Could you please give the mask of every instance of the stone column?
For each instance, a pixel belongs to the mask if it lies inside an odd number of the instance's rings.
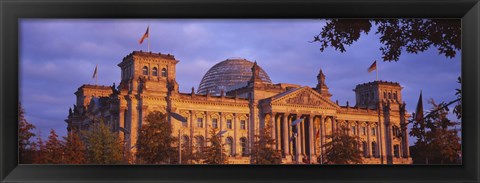
[[[283,116],[283,122],[282,120],[283,128],[283,151],[282,151],[285,157],[289,156],[290,155],[289,146],[289,131],[288,116],[289,115],[288,113],[284,113]]]
[[[319,155],[322,155],[323,153],[323,147],[322,147],[324,144],[325,131],[324,128],[324,118],[323,116],[319,116],[319,122],[320,134],[319,141],[320,139],[319,151]]]
[[[308,144],[309,150],[308,154],[310,155],[309,158],[313,158],[314,156],[314,147],[315,149],[314,136],[315,136],[313,128],[314,127],[313,122],[314,124],[314,118],[312,114],[310,114],[308,119],[308,125],[309,129],[308,131],[309,135]],[[313,162],[313,160],[311,159],[309,160]]]
[[[306,119],[304,119],[301,123],[296,126],[299,127],[299,132],[300,144],[299,142],[300,148],[300,153],[301,155],[305,155],[306,154],[305,150],[306,136],[306,127],[305,129],[306,123]],[[296,119],[298,119],[302,118],[302,115],[299,115],[301,116]]]
[[[332,127],[332,135],[335,133],[338,128],[338,122],[335,117],[331,116],[330,119],[331,117]]]
[[[204,136],[204,140],[206,143],[206,138],[208,134],[209,125],[210,121],[210,112],[206,111],[205,112],[204,125],[203,123],[205,130],[205,132],[203,136]]]
[[[238,115],[235,113],[231,114],[233,115],[233,128],[234,132],[233,143],[232,149],[233,147],[233,153],[236,157],[237,155],[237,141],[238,143],[237,134],[238,129],[239,131],[238,124],[238,119],[237,121]]]
[[[276,137],[276,130],[275,117],[276,113],[271,112],[269,113],[270,117],[269,122],[268,122],[271,128],[270,129],[271,133],[271,137],[274,138]]]
[[[125,124],[125,111],[126,107],[120,107],[119,112],[119,125],[117,125],[121,128],[122,128],[126,129]],[[123,134],[121,136],[120,134],[120,139],[123,141],[126,137],[127,134],[123,131],[121,131],[119,132]]]
[[[372,153],[371,152],[371,146],[370,148],[371,144],[370,136],[371,134],[370,135],[371,127],[371,122],[367,122],[367,144],[366,148],[368,148],[364,151],[367,151],[367,157],[370,157]]]
[[[293,141],[293,131],[292,133],[293,128],[291,124],[291,123],[293,120],[293,116],[291,116],[287,117],[288,121],[287,119],[288,128],[289,148],[289,153],[293,156],[294,156],[293,149],[294,149],[293,144],[294,144]],[[292,141],[290,141],[290,138],[292,138]]]
[[[130,97],[131,103],[130,114],[131,112],[130,119],[130,140],[130,146],[133,147],[135,144],[136,146],[138,128],[139,121],[138,120],[138,115],[139,107],[137,101],[135,97]],[[136,152],[136,147],[132,149],[132,153],[134,153]]]
[[[276,115],[274,117],[275,126],[276,128],[275,127],[276,133],[275,139],[276,145],[276,150],[281,150],[282,147],[281,142],[281,133],[282,135],[281,128],[281,123],[280,118],[277,112]]]
[[[376,154],[374,155],[378,155],[377,157],[381,158],[382,154],[381,149],[381,141],[380,130],[381,132],[380,126],[380,122],[378,122],[375,126],[376,136],[377,138],[375,150],[376,150]],[[380,163],[383,164],[383,161]]]
[[[194,110],[190,110],[190,119],[189,121],[190,125],[189,123],[190,129],[189,133],[190,135],[190,141],[189,143],[190,147],[193,147],[194,140],[195,138],[193,133],[194,125],[194,115],[195,111]]]
[[[313,155],[318,155],[318,148],[319,142],[319,138],[317,138],[317,130],[318,132],[320,128],[319,127],[319,123],[317,121],[318,117],[316,115],[312,114],[311,113],[313,125]]]

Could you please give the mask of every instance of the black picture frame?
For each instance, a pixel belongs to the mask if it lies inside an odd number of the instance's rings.
[[[156,182],[231,182],[316,182],[320,181],[339,182],[472,182],[479,182],[479,107],[480,15],[480,0],[322,0],[303,0],[299,1],[263,0],[220,1],[210,0],[195,1],[191,0],[173,1],[169,0],[136,2],[132,0],[124,1],[82,1],[72,0],[68,1],[46,0],[35,1],[25,0],[0,0],[0,41],[1,45],[0,54],[0,181],[5,182]],[[170,165],[166,166],[144,165],[18,165],[17,149],[17,122],[19,91],[19,65],[18,28],[20,18],[462,18],[462,58],[463,124],[462,128],[463,152],[463,164],[447,166],[417,165],[339,165],[321,166],[287,165],[257,166],[253,165],[183,166]]]

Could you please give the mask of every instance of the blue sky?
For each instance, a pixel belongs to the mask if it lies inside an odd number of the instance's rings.
[[[181,92],[190,92],[191,87],[198,88],[201,79],[211,66],[230,57],[242,57],[257,62],[267,72],[274,83],[291,83],[315,87],[319,68],[323,69],[333,101],[337,100],[343,106],[348,100],[352,106],[355,102],[353,89],[358,84],[375,80],[375,72],[368,73],[367,69],[374,60],[381,60],[379,36],[375,34],[375,27],[368,35],[364,35],[342,54],[330,47],[323,52],[319,52],[320,44],[310,43],[314,35],[319,33],[325,24],[323,20],[298,19],[276,20],[261,19],[257,20],[225,19],[79,19],[21,19],[20,27],[20,99],[25,109],[27,120],[35,125],[45,138],[51,129],[55,129],[60,136],[67,134],[65,120],[68,114],[68,109],[76,102],[74,93],[81,84],[94,84],[92,77],[94,68],[98,63],[98,84],[107,85],[118,84],[120,80],[120,71],[117,65],[123,57],[135,50],[147,50],[146,41],[141,46],[138,41],[150,25],[150,51],[173,54],[180,61],[177,65],[177,80]],[[454,100],[455,88],[461,87],[456,81],[461,72],[461,56],[459,52],[455,58],[450,59],[438,54],[437,49],[433,47],[425,52],[417,54],[402,54],[398,62],[377,62],[380,80],[399,82],[404,88],[402,92],[409,113],[414,112],[420,91],[422,89],[425,110],[429,110],[431,106],[427,104],[427,99],[432,98],[437,102]]]

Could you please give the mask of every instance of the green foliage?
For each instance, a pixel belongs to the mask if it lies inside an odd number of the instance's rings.
[[[411,156],[415,164],[457,164],[459,159],[458,154],[461,150],[460,138],[458,136],[458,132],[454,127],[460,123],[450,121],[447,117],[449,109],[440,104],[436,104],[434,100],[430,98],[429,102],[432,106],[432,111],[420,121],[413,121],[413,127],[410,133],[410,135],[417,138],[417,140],[412,148]]]
[[[211,137],[206,140],[211,144],[209,146],[205,147],[203,155],[203,162],[207,164],[226,164],[227,162],[227,155],[223,146],[221,142],[221,136],[216,134],[218,134],[218,131],[214,128],[213,127],[210,131],[210,136]]]
[[[111,131],[108,126],[104,124],[103,120],[99,120],[99,122],[92,124],[92,129],[89,131],[83,131],[84,135],[87,149],[87,158],[89,163],[96,164],[117,164],[122,163],[123,157],[123,146],[117,134]]]
[[[272,127],[268,124],[267,126],[261,129],[259,135],[255,135],[255,142],[254,142],[252,150],[251,155],[253,162],[253,164],[281,164],[281,160],[282,156],[281,151],[277,150],[274,149],[274,148],[276,141],[271,136],[271,131]]]
[[[63,163],[66,164],[83,164],[87,163],[86,151],[86,147],[82,140],[80,138],[78,134],[74,132],[70,132],[67,137],[63,137],[65,142]]]
[[[439,53],[448,58],[453,58],[461,47],[461,19],[330,19],[319,34],[315,36],[313,42],[318,42],[321,44],[320,51],[324,51],[327,47],[331,47],[342,52],[346,51],[345,47],[350,45],[359,40],[362,34],[368,34],[374,23],[377,27],[376,34],[380,34],[380,42],[384,45],[379,48],[382,52],[384,61],[398,61],[402,51],[405,50],[409,53],[417,53],[425,51],[432,46],[436,47]]]
[[[138,137],[136,146],[137,150],[136,156],[141,163],[154,164],[161,164],[170,163],[177,156],[178,150],[171,146],[178,140],[172,136],[172,128],[171,124],[167,121],[165,115],[158,111],[153,111],[146,116],[145,119],[146,124],[143,125]]]
[[[358,137],[352,136],[347,133],[349,129],[345,127],[341,127],[335,131],[332,135],[327,135],[326,138],[331,140],[328,142],[321,146],[325,148],[323,163],[327,164],[358,164],[362,163],[362,151],[358,147]],[[319,158],[317,162],[322,162]]]
[[[33,155],[35,151],[35,147],[36,148],[34,143],[30,141],[31,138],[35,136],[35,134],[31,131],[36,128],[35,127],[34,125],[29,123],[25,118],[24,116],[25,112],[20,102],[18,105],[18,134],[19,156],[19,162],[22,163],[32,163],[33,161]],[[33,145],[34,147],[31,146]]]
[[[48,141],[46,142],[45,162],[47,164],[61,164],[63,161],[63,143],[62,141],[58,139],[58,135],[56,134],[55,130],[52,129],[48,138]]]

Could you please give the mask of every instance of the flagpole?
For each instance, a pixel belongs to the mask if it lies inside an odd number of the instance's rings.
[[[148,44],[147,49],[149,53],[150,51],[150,40],[149,42],[150,38],[150,35],[148,35],[147,39],[148,37],[147,42],[147,46]],[[151,31],[149,30],[147,30],[149,31],[148,34],[151,34],[149,32]],[[148,24],[148,29],[149,29],[149,25]]]
[[[376,69],[376,81],[378,81],[378,72],[379,68],[378,70],[378,64],[376,64],[377,68]]]

